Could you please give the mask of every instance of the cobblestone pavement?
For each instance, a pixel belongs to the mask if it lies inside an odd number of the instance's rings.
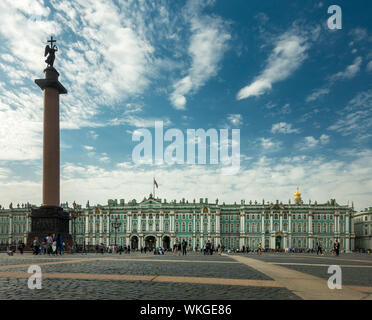
[[[327,273],[329,266],[334,265],[340,266],[342,271],[342,282],[344,285],[363,286],[372,286],[372,255],[348,254],[343,254],[339,256],[325,255],[327,256],[318,256],[315,254],[292,254],[288,255],[284,254],[262,254],[261,256],[253,255],[249,255],[249,257],[278,265],[295,270],[316,276],[321,278],[328,279],[332,275]]]
[[[265,274],[247,264],[237,261],[230,256],[222,256],[216,255],[208,256],[192,253],[185,256],[176,256],[170,253],[163,256],[135,253],[119,255],[115,254],[100,254],[51,256],[37,256],[27,253],[23,255],[17,254],[11,257],[1,253],[0,258],[0,299],[134,299],[159,300],[186,299],[237,300],[260,299],[300,299],[297,295],[272,278],[269,272]],[[308,254],[264,254],[260,256],[250,254],[237,256],[253,258],[269,265],[276,265],[328,280],[327,267],[332,264],[341,265],[344,285],[363,286],[372,290],[372,257],[352,254],[338,257],[328,256],[319,257]],[[29,265],[40,265],[43,275],[42,290],[30,290],[27,285],[28,277],[27,270]]]
[[[44,279],[42,285],[42,290],[29,290],[27,287],[27,279],[4,278],[0,279],[0,299],[30,299],[34,300],[55,299],[100,299],[120,300],[124,299],[135,300],[238,300],[261,299],[299,299],[288,290],[283,288],[273,288],[251,287],[219,285],[168,283],[162,283],[143,281],[120,281],[98,280],[56,279]],[[6,290],[3,288],[12,288],[12,290]]]

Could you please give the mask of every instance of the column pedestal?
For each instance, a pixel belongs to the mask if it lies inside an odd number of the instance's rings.
[[[42,238],[47,236],[49,234],[60,234],[62,237],[62,241],[66,244],[72,245],[72,238],[69,232],[69,216],[62,208],[55,206],[43,206],[39,208],[32,209],[31,216],[31,231],[28,235],[28,239],[27,244],[31,246],[33,241],[37,236],[40,242]]]

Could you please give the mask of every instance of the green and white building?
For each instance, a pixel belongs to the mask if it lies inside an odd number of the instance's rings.
[[[108,245],[113,244],[129,245],[133,248],[161,246],[166,248],[172,247],[175,242],[185,239],[192,248],[201,248],[206,241],[211,241],[215,247],[220,243],[227,249],[240,249],[244,246],[255,250],[260,242],[263,248],[272,249],[280,248],[315,249],[318,240],[326,250],[330,250],[334,241],[339,240],[342,251],[349,252],[355,247],[355,236],[352,223],[353,207],[337,204],[334,199],[322,204],[315,202],[304,203],[297,188],[293,201],[289,200],[286,204],[278,201],[274,203],[253,201],[230,204],[220,203],[217,199],[213,204],[206,199],[194,200],[190,202],[183,199],[178,202],[174,200],[169,202],[165,199],[155,198],[151,195],[141,201],[109,200],[107,205],[89,206],[89,200],[85,207],[75,204],[71,207],[66,203],[61,205],[70,215],[70,231],[77,244],[91,246],[101,243]],[[25,241],[30,230],[30,220],[31,206],[27,204],[0,210],[0,244],[15,243],[20,240]]]
[[[367,250],[369,249],[372,250],[372,207],[369,207],[356,214],[353,218],[353,222],[355,230],[356,240],[355,248],[358,250],[360,249]]]

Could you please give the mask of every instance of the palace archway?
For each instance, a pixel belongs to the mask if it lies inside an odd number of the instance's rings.
[[[168,236],[164,236],[163,241],[163,246],[164,250],[166,250],[170,249],[170,237]]]
[[[149,250],[154,250],[152,249],[156,248],[156,238],[153,236],[147,236],[145,239],[145,247]]]
[[[131,249],[133,250],[137,250],[138,248],[138,238],[137,236],[133,236],[131,239]]]

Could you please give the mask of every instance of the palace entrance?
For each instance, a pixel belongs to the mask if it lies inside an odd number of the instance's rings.
[[[281,236],[277,236],[275,239],[275,249],[281,249],[282,245],[281,246],[282,241],[282,237]]]
[[[137,250],[138,248],[138,238],[137,236],[133,236],[131,239],[131,249],[133,250]]]
[[[170,249],[170,238],[167,236],[166,235],[163,239],[163,246],[164,250],[166,250]]]
[[[154,236],[147,236],[145,239],[145,247],[149,250],[154,250],[152,249],[156,248],[156,240]]]

